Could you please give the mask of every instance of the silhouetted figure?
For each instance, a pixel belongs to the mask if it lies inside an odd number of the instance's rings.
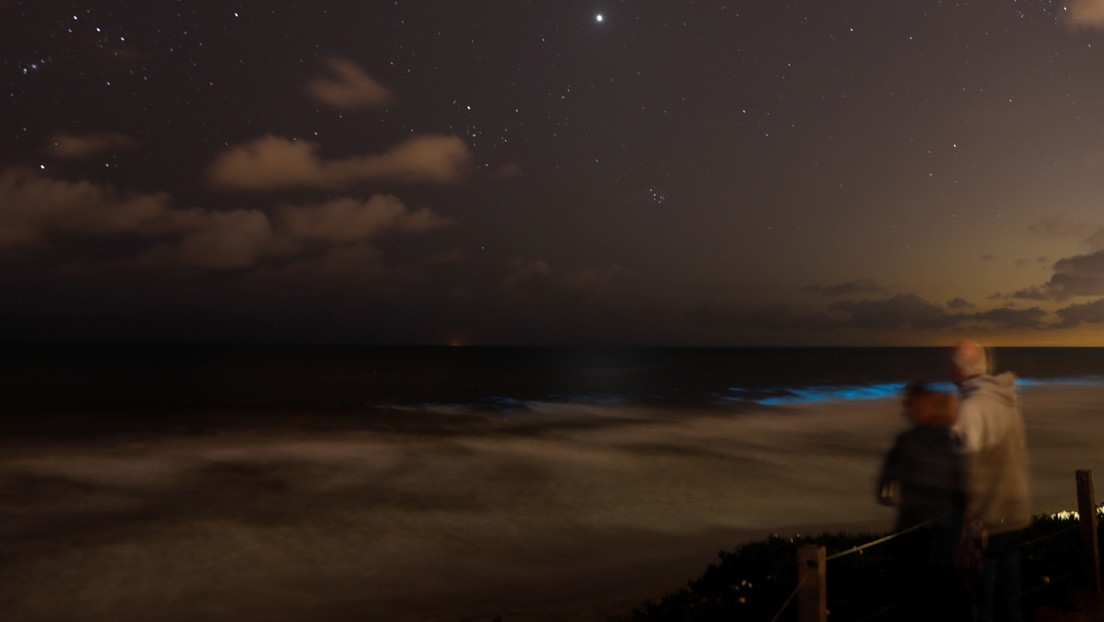
[[[899,434],[883,465],[878,488],[879,502],[898,507],[897,532],[905,532],[893,541],[897,564],[898,591],[894,619],[923,621],[964,621],[972,618],[970,595],[955,565],[955,554],[964,511],[964,467],[958,440],[952,432],[957,406],[954,396],[929,390],[922,384],[914,383],[905,388],[904,415],[914,424],[911,428]]]
[[[949,374],[960,390],[958,417],[953,429],[960,441],[966,467],[967,520],[977,519],[989,535],[982,572],[975,596],[978,622],[1005,621],[1019,622],[1023,619],[1020,607],[1019,544],[1022,530],[1032,524],[1030,480],[1024,425],[1015,389],[1015,376],[1010,373],[991,376],[991,361],[987,350],[978,343],[964,342],[953,347]]]

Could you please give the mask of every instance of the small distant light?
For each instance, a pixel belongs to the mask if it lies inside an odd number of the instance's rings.
[[[599,13],[595,16],[596,23],[597,22],[603,22],[604,18],[603,14]]]

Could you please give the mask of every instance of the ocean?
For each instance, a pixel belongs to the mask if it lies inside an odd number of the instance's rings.
[[[889,529],[893,512],[874,503],[873,481],[885,450],[904,426],[898,403],[901,387],[910,380],[930,380],[946,390],[944,349],[934,348],[375,348],[363,347],[8,345],[0,355],[0,620],[602,620],[686,584],[722,551],[761,535],[831,528]],[[1091,469],[1104,453],[1104,349],[1000,348],[996,368],[1018,373],[1031,454],[1037,511],[1050,512],[1075,506],[1074,469]]]

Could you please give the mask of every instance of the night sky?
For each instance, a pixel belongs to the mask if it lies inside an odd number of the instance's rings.
[[[967,336],[996,345],[1104,345],[1104,0],[1042,1],[582,1],[57,2],[0,0],[0,340],[542,345],[936,345]]]

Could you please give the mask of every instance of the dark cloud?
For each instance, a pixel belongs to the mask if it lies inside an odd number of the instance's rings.
[[[549,278],[556,273],[545,260],[528,260],[520,257],[509,261],[507,272],[502,281],[504,286],[510,289],[514,289],[527,282]]]
[[[1072,237],[1081,238],[1091,251],[1104,250],[1104,228],[1098,224],[1086,222],[1076,222],[1060,217],[1046,217],[1028,227],[1035,234],[1044,237]],[[1040,262],[1045,262],[1045,258],[1040,258]]]
[[[960,297],[957,297],[947,302],[947,307],[951,309],[960,309],[974,307],[975,305],[971,303]]]
[[[785,331],[806,330],[819,332],[837,330],[844,326],[843,322],[822,312],[802,310],[787,305],[777,304],[756,305],[745,307],[719,306],[711,306],[695,309],[688,313],[690,318],[697,325],[708,328],[733,328],[751,331],[761,330],[776,331]]]
[[[561,272],[556,270],[545,260],[530,260],[518,257],[511,260],[508,264],[506,274],[502,280],[502,285],[509,290],[515,290],[528,283],[541,283],[567,289],[583,289],[602,285],[614,280],[627,272],[619,266],[591,267],[575,271]]]
[[[1006,299],[1010,298],[1014,299],[1031,300],[1048,300],[1052,298],[1048,293],[1045,286],[1034,286],[1014,292],[1010,295],[995,294],[988,299]]]
[[[561,282],[567,287],[572,288],[586,288],[598,286],[612,281],[627,273],[625,269],[617,265],[586,268],[563,275]]]
[[[968,315],[971,320],[983,322],[1004,329],[1036,329],[1045,327],[1043,321],[1047,315],[1045,311],[1037,307],[1027,309],[999,308]]]
[[[1104,227],[1101,227],[1084,239],[1084,243],[1092,250],[1095,251],[1104,250]]]
[[[1093,302],[1074,304],[1056,311],[1056,315],[1061,319],[1059,326],[1065,328],[1075,327],[1087,323],[1091,323],[1100,324],[1104,323],[1104,297]]]
[[[778,304],[728,308],[708,307],[695,310],[691,315],[697,323],[707,326],[740,327],[755,330],[795,331],[799,330],[828,331],[844,329],[856,329],[872,331],[946,330],[969,326],[974,330],[1007,329],[1039,329],[1045,327],[1046,312],[1038,307],[1027,309],[1002,308],[976,313],[950,313],[914,294],[900,294],[887,299],[833,302],[827,307],[834,315]],[[958,297],[947,304],[954,309],[974,306]]]
[[[874,280],[865,278],[854,280],[831,286],[824,286],[814,285],[803,288],[802,291],[814,293],[819,293],[825,296],[842,296],[860,294],[881,293],[887,290]]]
[[[1085,235],[1090,231],[1096,230],[1100,226],[1084,222],[1075,222],[1060,216],[1049,216],[1043,218],[1029,226],[1029,230],[1036,235],[1043,237],[1079,237]]]
[[[1058,260],[1053,267],[1054,272],[1048,282],[1042,286],[1035,286],[1012,293],[1012,298],[1040,300],[1046,299],[1066,300],[1074,296],[1104,296],[1104,250],[1088,254],[1075,256]]]
[[[434,253],[425,259],[425,262],[429,264],[458,264],[467,261],[467,253],[462,249],[457,248],[451,251]]]
[[[854,326],[865,329],[885,330],[918,329],[922,330],[950,328],[960,320],[959,316],[949,315],[939,306],[924,300],[915,294],[899,294],[888,299],[880,300],[838,301],[829,305],[830,309],[843,312],[849,315]]]

